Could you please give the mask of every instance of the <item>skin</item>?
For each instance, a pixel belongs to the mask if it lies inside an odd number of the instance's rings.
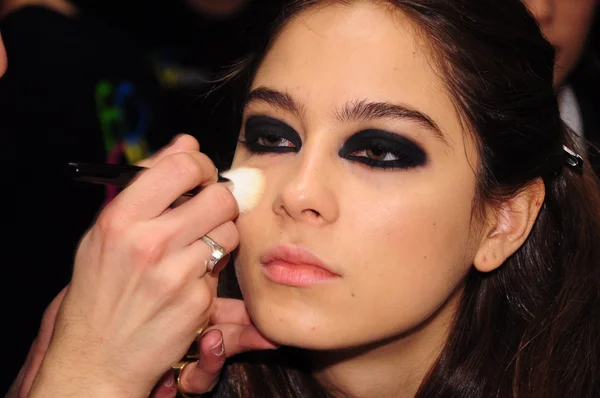
[[[6,51],[4,45],[1,34],[0,35],[0,77],[2,77],[6,71],[8,62],[7,59]]]
[[[0,16],[5,16],[10,13],[13,12],[22,7],[31,6],[36,6],[45,7],[54,11],[71,17],[77,13],[76,7],[67,0],[6,0],[0,7]]]
[[[239,144],[233,165],[257,167],[265,171],[268,187],[258,208],[238,218],[237,225],[242,237],[236,263],[237,275],[253,321],[265,336],[278,343],[315,350],[321,368],[315,373],[322,383],[355,396],[412,396],[443,345],[461,293],[464,278],[478,257],[482,269],[494,269],[515,247],[496,237],[514,227],[498,222],[496,211],[490,211],[485,222],[472,214],[476,183],[473,166],[478,159],[443,84],[433,67],[427,46],[417,39],[415,26],[399,12],[365,2],[350,6],[334,5],[306,12],[285,27],[261,65],[251,89],[266,88],[288,94],[300,108],[297,113],[266,100],[250,101],[245,110],[245,120],[255,115],[267,115],[285,122],[297,131],[303,142],[300,152],[256,155]],[[351,135],[368,128],[377,128],[403,135],[423,148],[429,160],[425,165],[411,169],[379,170],[339,157],[338,152]],[[301,245],[312,251],[339,276],[329,281],[305,287],[292,287],[276,283],[267,278],[259,257],[277,243]],[[386,117],[367,120],[340,121],[335,115],[344,105],[362,100],[401,104],[424,113],[439,127],[442,139],[433,129],[410,120]]]
[[[584,50],[588,35],[591,28],[598,3],[598,0],[523,0],[536,18],[545,36],[557,51],[555,74],[555,86],[562,86],[569,74],[577,64]]]
[[[445,342],[466,275],[473,267],[484,273],[496,269],[521,246],[529,233],[544,199],[544,184],[537,179],[517,195],[493,207],[483,204],[483,215],[473,213],[478,155],[439,73],[432,68],[431,50],[405,15],[378,4],[360,2],[350,6],[335,4],[302,13],[284,28],[259,68],[251,89],[266,88],[285,93],[301,108],[296,112],[263,99],[250,101],[244,111],[245,122],[257,114],[278,119],[296,130],[302,142],[301,151],[258,155],[239,145],[233,166],[253,166],[265,171],[266,189],[256,209],[238,216],[229,204],[227,191],[212,190],[169,211],[166,205],[199,182],[214,178],[214,168],[198,152],[197,143],[181,138],[146,164],[150,168],[104,209],[78,251],[73,279],[56,314],[53,338],[35,354],[43,356],[39,369],[26,364],[24,374],[34,374],[30,397],[97,396],[143,396],[163,377],[153,393],[174,397],[172,374],[164,371],[187,349],[186,343],[207,320],[214,325],[200,339],[200,359],[182,372],[182,388],[189,393],[203,393],[214,387],[225,358],[247,350],[276,348],[279,343],[304,348],[313,361],[315,377],[334,394],[364,397],[412,397]],[[351,160],[338,154],[350,137],[367,128],[383,129],[412,141],[424,150],[428,161],[416,167],[380,170],[366,166],[359,161],[375,153],[360,149]],[[260,258],[273,245],[282,243],[301,245],[325,261],[336,276],[326,282],[298,287],[283,285],[266,278]],[[207,233],[230,251],[238,244],[230,226],[235,216],[239,244],[235,264],[245,301],[215,299],[215,278],[193,267],[208,257],[205,246],[195,246],[194,240]],[[365,100],[406,106],[425,114],[438,130],[411,119],[394,117],[339,120],[339,108]],[[200,250],[187,262],[175,261],[192,246]],[[268,139],[262,144],[289,146],[290,142]],[[19,389],[26,396],[30,386],[22,382]],[[249,139],[247,126],[242,130],[241,141]]]
[[[214,17],[227,17],[236,13],[250,2],[247,0],[187,0],[187,3],[197,12],[210,15]]]

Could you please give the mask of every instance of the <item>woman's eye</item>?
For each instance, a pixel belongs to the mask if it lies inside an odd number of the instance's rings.
[[[239,140],[249,151],[256,154],[285,153],[295,152],[299,151],[302,144],[300,136],[292,127],[280,120],[271,117],[260,115],[249,117],[245,124],[244,137]]]
[[[409,169],[425,165],[427,162],[427,155],[421,147],[411,140],[395,133],[379,130],[364,130],[350,137],[340,150],[339,155],[346,159],[363,164],[374,169]]]
[[[358,157],[363,157],[374,160],[379,161],[392,161],[398,159],[398,156],[391,152],[380,146],[375,146],[370,148],[354,152],[351,156]]]
[[[267,147],[284,147],[293,148],[294,144],[290,140],[270,134],[266,134],[257,138],[257,144]]]

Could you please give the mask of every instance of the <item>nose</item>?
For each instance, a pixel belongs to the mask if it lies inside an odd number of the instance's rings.
[[[539,25],[542,27],[552,21],[554,16],[555,8],[555,2],[558,0],[525,0],[525,3],[531,12],[537,20]]]
[[[339,205],[335,187],[338,182],[334,176],[333,165],[327,163],[326,159],[309,158],[298,154],[296,158],[281,170],[281,186],[273,204],[273,211],[278,215],[286,219],[318,227],[333,223],[339,217]],[[305,146],[304,150],[309,150]]]

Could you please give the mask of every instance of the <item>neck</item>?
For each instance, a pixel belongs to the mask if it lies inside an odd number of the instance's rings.
[[[320,352],[311,354],[311,362],[314,366],[314,376],[333,396],[370,398],[371,397],[394,397],[403,398],[414,397],[427,374],[434,365],[444,346],[462,295],[461,287],[426,321],[416,328],[398,336],[362,347],[332,352]]]

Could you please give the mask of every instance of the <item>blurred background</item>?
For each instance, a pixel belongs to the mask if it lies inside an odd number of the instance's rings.
[[[0,80],[0,137],[3,153],[2,161],[13,199],[6,208],[6,238],[2,241],[4,254],[2,284],[3,329],[0,352],[4,363],[0,386],[5,392],[16,375],[37,332],[44,309],[69,280],[74,254],[79,240],[104,204],[117,193],[111,188],[74,183],[65,173],[65,165],[71,161],[100,162],[131,164],[151,154],[181,132],[193,135],[200,141],[202,150],[221,168],[227,167],[233,154],[239,129],[244,86],[214,83],[228,67],[245,58],[266,40],[271,25],[281,8],[283,0],[0,0],[0,28],[8,54],[8,71]],[[587,49],[565,82],[556,87],[575,131],[600,144],[600,28],[597,14],[587,42]],[[551,31],[556,14],[548,14],[547,8],[538,8],[537,18]],[[600,165],[597,152],[590,151],[596,165]],[[529,3],[549,3],[535,0],[525,0]],[[573,0],[556,0],[564,5]]]

